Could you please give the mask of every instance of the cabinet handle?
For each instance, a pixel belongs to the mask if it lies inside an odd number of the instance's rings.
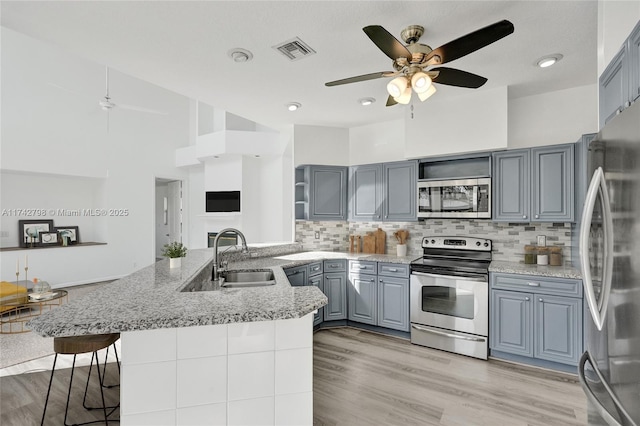
[[[539,217],[538,213],[537,215],[536,213],[535,218],[538,219]]]
[[[380,282],[384,282],[383,279],[379,279]]]
[[[539,298],[539,302],[543,302],[545,301],[541,298]]]
[[[527,219],[527,216],[525,215],[524,214],[522,218],[524,219]]]
[[[375,281],[372,277],[372,279],[370,279],[370,282],[374,282]]]
[[[321,268],[318,267],[313,268],[314,271],[317,271]]]
[[[389,268],[388,270],[391,272],[397,272],[397,268]]]
[[[387,215],[389,214],[385,215],[385,219],[386,218],[390,217]]]
[[[531,299],[529,297],[525,297],[525,301],[529,301]]]
[[[379,220],[380,216],[381,215],[379,215],[375,217],[377,217]]]
[[[339,267],[337,265],[333,264],[329,266],[332,268],[334,268]]]
[[[539,287],[540,285],[539,283],[533,282],[527,282],[528,285],[534,287]]]

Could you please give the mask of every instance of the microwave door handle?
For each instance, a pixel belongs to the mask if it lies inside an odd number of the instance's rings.
[[[479,207],[479,185],[474,185],[473,188],[473,200],[472,211],[474,212],[478,212],[479,210],[478,205]]]
[[[589,261],[589,236],[595,204],[600,186],[600,180],[603,173],[602,168],[599,167],[594,173],[587,192],[583,209],[582,221],[580,229],[579,248],[579,253],[580,263],[583,280],[584,291],[592,318],[598,330],[602,330],[604,320],[602,317],[595,294]]]
[[[604,378],[597,366],[593,361],[589,352],[585,350],[579,362],[579,367],[578,371],[580,384],[589,401],[601,417],[610,426],[622,426],[599,401],[589,386],[585,374],[585,365],[588,361],[593,370],[616,408],[617,413],[625,418],[625,424],[631,426],[638,426],[626,411]]]

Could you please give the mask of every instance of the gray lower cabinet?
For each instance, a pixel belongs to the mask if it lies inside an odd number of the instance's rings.
[[[324,312],[323,317],[324,321],[341,320],[347,319],[347,283],[346,260],[324,260],[323,290],[328,299],[328,304],[323,308]]]
[[[319,261],[320,262],[315,262],[308,265],[309,273],[308,285],[318,287],[322,292],[324,287],[323,262]],[[324,307],[320,307],[314,315],[313,326],[320,324],[323,320],[324,314]]]
[[[284,269],[285,274],[286,274],[289,281],[292,286],[304,286],[309,285],[309,272],[308,265],[303,265],[301,266],[288,268]]]
[[[493,179],[493,220],[512,222],[574,222],[574,144],[564,144],[525,149],[493,153],[494,166]]]
[[[417,195],[417,177],[418,163],[414,160],[398,162],[352,166],[349,170],[349,219],[354,220],[381,221],[417,221],[416,199]]]
[[[495,351],[576,366],[582,352],[583,330],[583,315],[582,284],[580,280],[497,273],[491,273],[490,348]]]
[[[377,314],[377,325],[383,327],[404,331],[409,331],[409,279],[383,276],[378,275],[378,290],[377,295],[378,299]]]
[[[348,319],[352,321],[364,323],[373,325],[377,325],[377,292],[376,275],[354,274],[349,274],[348,299]]]

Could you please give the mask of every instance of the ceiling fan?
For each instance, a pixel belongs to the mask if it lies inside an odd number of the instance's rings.
[[[394,71],[377,72],[324,83],[329,87],[385,77],[397,77],[387,84],[388,97],[386,107],[399,103],[408,105],[413,90],[423,102],[437,90],[432,83],[436,83],[467,88],[479,88],[488,81],[484,77],[464,71],[447,67],[427,68],[453,61],[493,43],[514,32],[514,25],[509,20],[502,20],[461,37],[434,49],[427,45],[417,42],[424,33],[424,27],[417,25],[410,25],[401,32],[401,36],[406,46],[398,40],[380,25],[367,26],[362,29],[379,49],[393,60]]]
[[[116,107],[122,109],[131,110],[141,112],[163,115],[167,115],[167,113],[160,111],[143,107],[118,103],[119,104],[115,104],[109,94],[109,69],[110,68],[106,67],[105,77],[106,81],[106,89],[105,96],[99,100],[99,105],[103,110],[108,111]]]

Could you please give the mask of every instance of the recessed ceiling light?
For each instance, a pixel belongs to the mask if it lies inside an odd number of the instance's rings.
[[[295,102],[291,102],[285,105],[289,111],[294,111],[298,110],[302,105],[299,103]]]
[[[548,55],[539,59],[539,60],[535,62],[538,67],[543,68],[549,67],[553,65],[563,58],[563,54],[554,54],[552,55]]]
[[[254,55],[249,51],[245,49],[239,48],[233,48],[227,52],[227,55],[235,62],[239,63],[251,61]]]
[[[358,100],[358,103],[363,106],[367,106],[373,104],[376,100],[375,98],[369,97],[365,97],[367,98],[362,98]]]

